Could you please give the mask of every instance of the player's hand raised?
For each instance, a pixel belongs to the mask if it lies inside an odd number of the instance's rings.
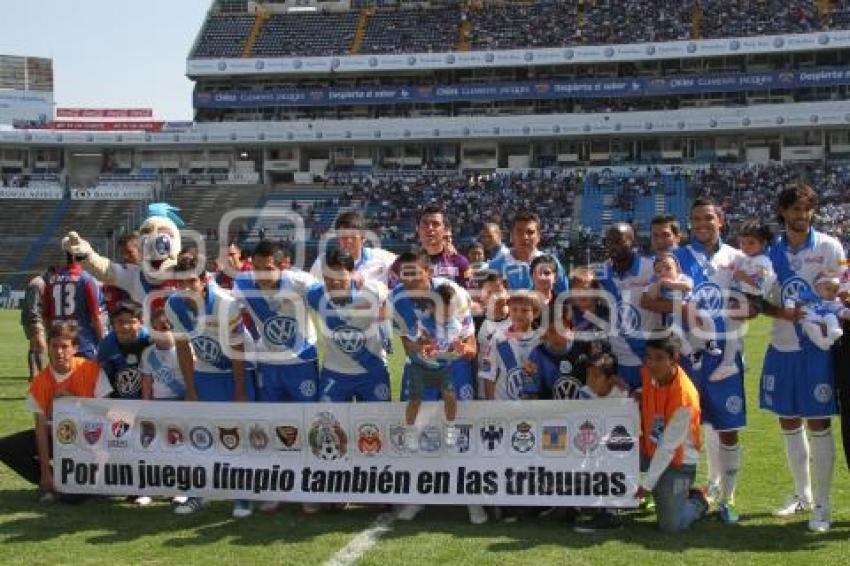
[[[88,258],[92,252],[92,248],[88,241],[81,238],[77,232],[71,230],[62,240],[62,250],[72,255],[75,259],[80,260]]]

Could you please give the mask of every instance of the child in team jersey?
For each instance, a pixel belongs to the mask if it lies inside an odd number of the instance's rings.
[[[593,348],[593,342],[575,340],[575,335],[572,328],[572,316],[567,304],[550,306],[548,324],[541,335],[540,344],[529,354],[529,368],[534,371],[535,381],[541,385],[540,397],[548,399],[570,400],[580,398],[579,392],[586,383],[586,363]]]
[[[820,350],[829,350],[832,346],[843,334],[841,326],[842,321],[850,320],[850,311],[838,297],[841,283],[838,274],[830,272],[822,272],[814,280],[814,295],[800,297],[804,302],[803,309],[805,316],[800,323],[805,334]]]
[[[151,316],[151,323],[153,344],[147,347],[142,354],[140,369],[142,382],[142,400],[184,400],[186,389],[185,381],[179,366],[174,339],[171,333],[171,327],[164,309],[160,308],[153,312]]]
[[[681,271],[678,261],[671,253],[658,254],[653,262],[654,280],[647,290],[647,295],[652,298],[662,298],[683,303],[684,321],[694,323],[697,328],[685,333],[682,323],[674,318],[668,323],[682,339],[682,354],[690,356],[692,366],[696,369],[700,367],[702,354],[706,353],[715,356],[719,356],[723,353],[715,340],[711,339],[706,340],[701,337],[713,334],[713,326],[709,317],[702,316],[694,305],[690,304],[690,294],[693,289],[693,281]]]
[[[776,279],[771,260],[767,254],[769,246],[773,240],[773,236],[769,227],[757,220],[751,220],[743,223],[739,233],[740,247],[745,256],[736,261],[733,265],[734,273],[733,277],[736,283],[736,289],[751,297],[764,298],[768,294]],[[761,301],[755,301],[756,305]]]
[[[586,400],[609,398],[624,398],[628,396],[628,392],[623,381],[617,375],[617,360],[612,354],[605,352],[598,352],[589,356],[586,362],[586,383],[579,391],[579,398]]]
[[[474,340],[473,336],[464,336],[464,325],[457,313],[455,292],[451,285],[444,284],[436,288],[436,303],[427,315],[419,321],[419,353],[410,353],[410,395],[406,411],[406,422],[408,429],[405,439],[408,449],[412,451],[417,451],[419,433],[413,428],[420,408],[425,387],[438,386],[441,392],[447,424],[446,429],[446,444],[453,447],[456,442],[457,432],[453,425],[457,411],[457,402],[452,379],[451,363],[462,356],[467,347],[465,343]]]

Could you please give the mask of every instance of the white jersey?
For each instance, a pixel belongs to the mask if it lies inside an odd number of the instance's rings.
[[[146,297],[151,293],[160,290],[163,286],[163,282],[153,281],[149,281],[142,270],[142,266],[131,264],[123,264],[116,262],[111,262],[110,269],[114,275],[113,280],[104,282],[107,284],[112,285],[120,288],[126,292],[132,300],[144,306]]]
[[[646,339],[653,332],[662,327],[662,318],[660,314],[649,311],[640,306],[641,298],[654,277],[652,260],[634,254],[631,267],[623,274],[616,273],[611,262],[607,261],[603,266],[603,273],[599,280],[603,291],[609,294],[608,302],[611,309],[610,320],[614,328],[608,337],[612,352],[621,366],[634,367],[642,366]]]
[[[818,274],[825,271],[840,273],[844,268],[845,255],[841,243],[836,239],[826,234],[812,230],[806,243],[801,250],[795,253],[789,250],[783,233],[772,247],[770,257],[777,279],[770,294],[770,301],[779,308],[798,301],[804,295],[813,293],[814,281]],[[796,325],[786,320],[774,319],[771,345],[776,349],[783,352],[799,351],[801,347]]]
[[[259,361],[282,365],[295,364],[317,360],[317,336],[315,327],[307,309],[305,294],[318,281],[311,275],[303,271],[281,271],[278,289],[271,291],[261,290],[257,284],[255,271],[240,273],[234,282],[232,294],[248,312],[256,328],[256,349]]]
[[[360,257],[355,263],[355,272],[362,275],[365,280],[375,280],[387,285],[391,267],[395,261],[397,256],[391,252],[380,248],[376,248],[362,247]],[[310,274],[319,281],[322,281],[323,275],[323,263],[321,255],[314,262],[310,270]]]
[[[749,294],[762,297],[766,296],[770,291],[775,283],[776,278],[770,258],[766,254],[762,254],[755,256],[744,256],[735,261],[734,270],[739,270],[754,278],[756,285],[751,285],[748,283],[739,281],[735,283],[742,292]]]
[[[185,380],[180,369],[175,346],[168,349],[159,349],[155,343],[145,349],[142,354],[139,370],[143,377],[149,375],[152,379],[152,399],[180,399],[184,397],[186,389]]]
[[[480,328],[477,336],[478,350],[477,354],[478,366],[479,393],[480,398],[484,398],[483,391],[483,383],[491,369],[490,353],[493,345],[493,340],[498,333],[507,330],[511,324],[509,317],[504,319],[497,321],[489,319],[485,319]]]
[[[532,351],[540,344],[539,335],[536,331],[530,331],[520,336],[509,334],[510,324],[507,329],[502,330],[493,337],[487,360],[489,371],[480,373],[482,378],[495,383],[495,400],[516,400],[539,393],[539,385],[535,380],[535,376],[530,376],[526,374],[523,368],[528,361]]]
[[[352,288],[348,302],[341,306],[332,302],[323,284],[314,284],[306,293],[307,303],[318,315],[323,343],[323,369],[354,376],[386,371],[387,356],[379,327],[381,314],[389,294],[387,287],[378,281],[366,280],[362,288]]]
[[[236,300],[225,290],[212,283],[208,283],[202,313],[195,312],[195,306],[191,300],[182,294],[171,295],[166,304],[166,314],[176,336],[183,334],[189,338],[195,360],[194,368],[196,372],[228,374],[232,372],[232,358],[229,354],[232,350],[232,346],[244,346],[245,340],[240,308]]]

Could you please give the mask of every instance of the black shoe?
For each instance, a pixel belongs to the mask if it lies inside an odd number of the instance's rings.
[[[589,534],[619,529],[622,527],[622,521],[618,514],[607,510],[603,510],[592,515],[578,520],[573,528],[576,533]]]

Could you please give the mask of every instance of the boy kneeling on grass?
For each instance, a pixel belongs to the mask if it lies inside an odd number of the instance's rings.
[[[645,364],[641,370],[641,394],[640,407],[642,431],[641,442],[642,468],[646,468],[646,474],[634,497],[640,498],[651,492],[654,497],[660,530],[673,533],[685,530],[706,514],[709,505],[703,492],[693,488],[700,451],[700,405],[699,396],[691,380],[678,364],[681,342],[676,335],[671,334],[661,338],[648,340],[646,344]]]

